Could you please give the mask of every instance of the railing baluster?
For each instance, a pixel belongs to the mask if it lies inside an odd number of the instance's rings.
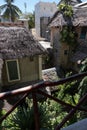
[[[66,103],[63,101],[48,94],[40,90],[36,91],[40,94],[45,96],[46,97],[50,98],[50,99],[55,101],[60,104],[64,106],[67,106],[69,108],[76,108],[76,106],[74,106],[68,103]],[[78,110],[82,111],[87,112],[87,109],[79,107],[78,106]]]
[[[81,74],[77,74],[67,78],[59,80],[60,81],[51,82],[47,81],[38,83],[38,84],[31,85],[26,87],[10,91],[6,92],[0,93],[0,99],[4,99],[11,96],[15,96],[21,94],[25,94],[26,96],[26,92],[28,95],[28,93],[32,93],[33,103],[34,107],[35,123],[35,130],[40,130],[39,118],[38,105],[37,101],[36,92],[39,88],[43,88],[44,86],[44,88],[48,86],[50,87],[66,83],[67,82],[83,78],[83,77],[87,76],[87,72],[85,72]],[[60,130],[60,129],[64,124],[67,120],[69,120],[74,113],[75,113],[78,108],[84,101],[85,99],[86,101],[87,96],[86,94],[86,99],[84,96],[80,102],[74,107],[73,105],[73,109],[70,111],[69,115],[67,115],[61,123],[57,126],[55,130]],[[15,108],[17,107],[19,103],[17,104],[15,104],[11,110],[5,115],[4,116],[3,118],[2,116],[1,123],[14,109]],[[50,97],[52,99],[55,101],[57,101],[61,103],[59,104],[64,104],[68,106],[70,104],[67,104],[63,102],[61,102],[58,98],[57,100],[51,96]],[[45,95],[46,94],[42,94],[44,95],[47,97],[49,97],[50,96]],[[40,90],[39,92],[41,93]],[[80,110],[82,109],[81,107]]]
[[[36,94],[36,92],[32,92],[33,104],[34,108],[34,112],[35,124],[35,130],[40,130],[39,117],[38,104]]]
[[[69,113],[62,121],[55,129],[56,130],[60,130],[61,127],[62,129],[62,127],[74,114],[78,108],[87,98],[87,94],[85,94],[81,99],[78,104],[77,104],[75,108],[72,109]]]
[[[19,106],[22,101],[28,96],[28,94],[24,94],[22,98],[14,104],[14,105],[5,115],[0,118],[0,122],[1,124],[3,120],[7,118],[7,116],[9,116],[14,109],[18,106]]]

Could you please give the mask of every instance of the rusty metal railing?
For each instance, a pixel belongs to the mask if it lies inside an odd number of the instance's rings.
[[[35,125],[35,130],[40,130],[39,117],[37,98],[36,94],[38,93],[57,102],[58,103],[62,104],[60,105],[69,106],[67,107],[71,108],[71,110],[67,116],[63,119],[61,123],[56,126],[57,127],[53,129],[57,130],[61,130],[59,129],[62,128],[62,127],[74,114],[77,110],[79,110],[87,112],[87,110],[80,107],[81,104],[86,100],[87,100],[87,94],[82,97],[82,98],[76,106],[71,105],[62,101],[61,100],[50,95],[42,91],[41,92],[41,88],[43,88],[48,86],[50,87],[54,86],[58,85],[57,86],[61,84],[75,80],[81,79],[82,78],[86,76],[87,76],[87,72],[85,72],[85,73],[73,75],[73,76],[66,78],[60,80],[55,82],[43,82],[36,84],[32,85],[22,88],[6,92],[0,93],[0,100],[6,99],[7,98],[11,96],[13,96],[20,95],[20,94],[24,96],[19,100],[19,101],[15,103],[13,107],[3,116],[0,118],[0,122],[1,124],[3,120],[7,118],[9,114],[11,114],[12,111],[19,105],[20,105],[20,104],[28,95],[29,94],[31,93],[32,94],[33,102],[34,109]]]

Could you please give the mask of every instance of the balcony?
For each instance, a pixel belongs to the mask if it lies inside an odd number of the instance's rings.
[[[22,95],[21,99],[16,102],[12,107],[5,115],[0,118],[0,123],[2,123],[4,119],[5,120],[8,116],[8,115],[12,113],[12,110],[13,112],[15,108],[20,105],[23,100],[30,94],[32,95],[33,102],[34,112],[35,126],[35,130],[40,130],[39,117],[38,102],[37,98],[37,94],[43,95],[45,97],[55,101],[56,102],[62,105],[62,106],[66,106],[70,108],[71,109],[67,115],[65,116],[63,120],[61,120],[61,123],[57,125],[54,129],[55,130],[60,130],[68,120],[70,120],[71,117],[73,117],[74,113],[78,111],[76,110],[87,112],[87,110],[81,107],[82,103],[87,100],[87,94],[84,95],[76,105],[77,106],[72,105],[61,100],[52,96],[52,95],[47,94],[46,92],[42,91],[42,88],[44,88],[48,86],[50,87],[57,86],[58,88],[58,85],[63,84],[67,82],[70,82],[76,80],[81,79],[86,76],[87,76],[87,72],[84,73],[78,74],[77,74],[70,77],[59,80],[60,81],[51,82],[45,81],[47,82],[43,82],[36,84],[28,86],[27,86],[23,88],[18,89],[6,92],[0,93],[0,100],[6,99],[6,98],[14,96]],[[71,130],[67,128],[65,129],[62,130]]]

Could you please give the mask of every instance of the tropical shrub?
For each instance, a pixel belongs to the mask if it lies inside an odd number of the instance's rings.
[[[61,4],[57,7],[59,7],[59,11],[63,12],[63,15],[67,17],[70,17],[70,19],[73,15],[73,10],[71,5],[65,4]]]

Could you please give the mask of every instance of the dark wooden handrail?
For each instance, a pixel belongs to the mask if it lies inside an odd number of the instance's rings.
[[[50,87],[55,86],[59,86],[57,85],[63,84],[67,82],[71,82],[71,81],[80,79],[86,76],[87,76],[87,72],[83,73],[82,73],[71,76],[67,78],[62,79],[58,81],[52,82],[47,81],[45,82],[41,82],[37,84],[27,86],[27,87],[22,88],[6,92],[0,93],[0,100],[3,99],[5,99],[11,96],[13,96],[21,94],[25,94],[12,108],[12,109],[5,114],[0,120],[1,123],[15,108],[16,108],[24,98],[26,98],[27,95],[31,93],[32,94],[33,102],[34,109],[35,121],[35,125],[36,129],[34,130],[40,130],[39,124],[38,107],[36,95],[36,93],[38,93],[47,97],[63,105],[70,107],[72,110],[70,112],[63,120],[55,129],[56,130],[60,130],[67,120],[69,120],[74,113],[78,110],[86,111],[87,113],[87,110],[80,107],[81,104],[86,100],[87,96],[87,94],[84,96],[76,106],[73,106],[58,99],[53,97],[52,96],[47,94],[44,92],[43,92],[40,90],[38,89],[44,88],[48,86]]]
[[[83,78],[85,76],[87,76],[87,72],[79,74],[76,74],[67,78],[62,79],[58,81],[53,82],[45,81],[44,83],[44,81],[37,84],[27,86],[27,87],[22,88],[10,91],[6,92],[0,93],[0,99],[4,99],[10,96],[12,96],[26,93],[27,92],[31,92],[40,88],[46,87],[49,86],[50,87],[55,86],[66,83],[67,82],[71,82],[71,81]]]

